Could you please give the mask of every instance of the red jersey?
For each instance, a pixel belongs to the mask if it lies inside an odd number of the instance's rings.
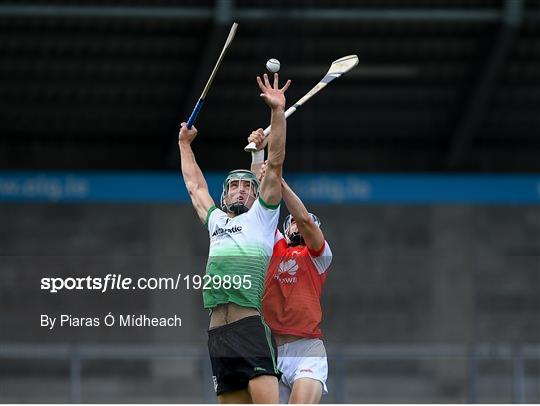
[[[323,286],[332,257],[332,253],[326,240],[320,250],[314,251],[305,246],[297,246],[289,247],[282,234],[276,229],[276,240],[272,256],[265,279],[265,289],[262,300],[263,306],[263,313],[265,321],[274,333],[291,335],[309,338],[322,338],[320,325],[322,318],[322,311],[320,301]]]

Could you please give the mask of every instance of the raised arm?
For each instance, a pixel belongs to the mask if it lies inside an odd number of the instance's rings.
[[[178,144],[180,152],[181,168],[184,181],[194,207],[201,222],[205,223],[208,210],[215,204],[209,193],[207,183],[200,168],[197,163],[191,145],[197,134],[197,130],[194,126],[190,129],[187,128],[185,121],[181,125]]]
[[[269,205],[276,205],[280,203],[281,197],[281,184],[282,170],[285,154],[286,126],[286,121],[284,112],[286,102],[285,93],[290,85],[290,79],[280,90],[278,74],[275,72],[273,86],[270,85],[267,74],[263,74],[264,84],[260,77],[257,77],[258,84],[262,92],[260,96],[262,97],[271,110],[271,122],[272,130],[268,142],[268,158],[267,162],[266,173],[262,181],[260,189],[260,197]]]
[[[283,199],[289,212],[292,216],[297,224],[298,230],[302,236],[308,248],[313,251],[317,251],[321,249],[324,243],[324,236],[320,228],[315,223],[301,200],[284,180],[282,180],[282,189]]]

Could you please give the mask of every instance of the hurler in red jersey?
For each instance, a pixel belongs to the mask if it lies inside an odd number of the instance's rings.
[[[282,197],[290,214],[286,219],[283,226],[283,234],[276,230],[273,254],[265,278],[265,288],[262,301],[264,318],[272,332],[278,345],[278,368],[283,374],[279,383],[279,403],[319,403],[323,393],[327,393],[326,383],[328,372],[328,367],[325,347],[321,339],[322,335],[320,327],[322,313],[320,301],[322,290],[332,258],[332,251],[321,230],[318,217],[308,212],[303,203],[286,182],[282,179]],[[257,129],[248,138],[248,142],[255,143],[257,151],[252,153],[251,170],[262,180],[265,175],[264,148],[267,142],[262,129]]]
[[[283,226],[283,235],[277,229],[273,254],[265,279],[265,291],[263,295],[263,312],[265,321],[271,329],[278,345],[278,367],[283,374],[280,383],[280,403],[319,403],[322,393],[327,393],[326,383],[328,371],[327,360],[320,327],[322,312],[320,301],[323,287],[332,258],[332,252],[320,228],[320,222],[317,216],[308,212],[300,199],[284,181],[282,181],[282,195],[290,214],[286,219]]]

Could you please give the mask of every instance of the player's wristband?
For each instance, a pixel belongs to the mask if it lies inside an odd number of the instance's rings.
[[[252,165],[260,164],[264,163],[264,149],[263,149],[253,152],[252,153]]]

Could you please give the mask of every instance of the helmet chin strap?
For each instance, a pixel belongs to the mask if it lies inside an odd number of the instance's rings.
[[[289,245],[292,246],[305,245],[305,242],[302,236],[299,232],[294,232],[289,235]]]
[[[247,206],[245,204],[238,202],[232,204],[227,206],[227,210],[230,212],[235,214],[238,215],[245,213],[249,210]]]

